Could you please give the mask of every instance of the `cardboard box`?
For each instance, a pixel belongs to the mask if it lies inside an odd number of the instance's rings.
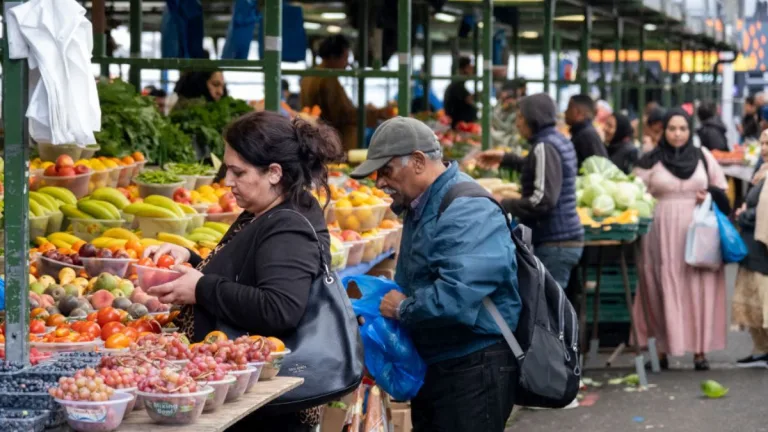
[[[413,427],[411,421],[411,410],[409,404],[405,403],[392,403],[390,407],[392,415],[392,423],[394,427],[394,432],[411,432]]]

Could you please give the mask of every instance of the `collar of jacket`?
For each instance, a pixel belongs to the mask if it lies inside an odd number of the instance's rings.
[[[557,132],[555,126],[549,126],[541,129],[536,133],[529,138],[528,141],[532,146],[540,142],[545,137]]]
[[[589,127],[593,126],[591,120],[586,120],[584,121],[576,124],[570,127],[570,132],[572,136],[576,134]]]
[[[437,212],[437,208],[440,203],[432,199],[449,181],[455,177],[458,171],[458,162],[450,162],[448,165],[446,170],[435,180],[419,198],[419,202],[415,209],[408,209],[409,214],[411,211],[414,221],[419,221],[424,214],[432,211]],[[393,211],[395,210],[393,206]]]

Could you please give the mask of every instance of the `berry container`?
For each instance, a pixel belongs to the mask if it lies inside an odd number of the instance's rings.
[[[0,410],[5,409],[17,409],[31,407],[48,410],[57,410],[59,407],[53,398],[46,392],[0,392]]]
[[[364,239],[357,241],[343,242],[348,247],[349,251],[346,264],[347,267],[350,267],[358,265],[362,262],[363,256],[369,239]]]
[[[139,181],[133,181],[138,185],[139,195],[141,198],[145,198],[151,195],[158,195],[165,196],[172,199],[175,190],[185,185],[185,181],[176,182],[174,183],[160,184],[146,183]]]
[[[248,367],[244,370],[231,371],[227,373],[235,378],[236,380],[230,387],[226,397],[226,402],[232,402],[237,400],[244,394],[248,387],[251,377],[256,371],[256,369],[252,367]]]
[[[90,219],[74,218],[70,220],[72,228],[73,234],[83,240],[88,242],[102,235],[102,233],[111,228],[119,228],[124,226],[127,221],[123,219],[115,220]]]
[[[90,180],[95,171],[93,171],[73,176],[60,177],[62,176],[51,176],[41,175],[40,188],[47,186],[52,186],[61,187],[69,190],[79,199],[87,195],[89,191]]]
[[[115,389],[115,393],[124,393],[132,395],[133,399],[129,402],[125,410],[126,415],[135,409],[137,402],[137,387],[129,387],[131,388]]]
[[[206,384],[215,390],[207,396],[203,412],[212,412],[216,410],[224,404],[231,386],[235,383],[236,380],[234,376],[227,375],[222,381],[208,381]],[[203,381],[198,383],[204,383]]]
[[[104,272],[106,272],[118,277],[123,278],[131,264],[136,262],[139,260],[128,258],[98,258],[88,257],[90,258],[80,257],[86,272],[91,277],[95,277]]]
[[[281,367],[284,359],[291,351],[290,349],[285,349],[284,351],[276,352],[272,352],[269,356],[265,365],[264,365],[259,378],[259,381],[264,381],[269,380],[273,378],[278,374]]]
[[[109,432],[117,429],[120,425],[127,411],[128,404],[135,400],[134,394],[120,392],[115,391],[109,401],[92,402],[82,401],[73,401],[56,399],[56,402],[63,406],[66,413],[67,422],[72,429],[81,432]]]
[[[249,368],[253,368],[256,370],[252,374],[246,388],[246,393],[250,392],[255,385],[259,380],[261,373],[266,362],[249,362],[248,365]]]
[[[225,212],[221,213],[207,213],[206,220],[212,222],[220,222],[224,223],[231,224],[235,222],[239,216],[241,212]]]
[[[155,423],[164,424],[187,424],[194,423],[200,416],[205,406],[208,395],[214,392],[213,388],[209,386],[205,386],[197,392],[184,394],[176,393],[172,394],[156,393],[137,391],[137,395],[141,397],[145,408],[149,416]]]
[[[133,266],[137,273],[139,286],[146,291],[148,289],[157,285],[160,285],[178,279],[182,274],[176,271],[152,267],[142,266],[135,263]]]
[[[84,271],[84,266],[77,266],[72,264],[68,264],[50,259],[43,256],[39,256],[37,262],[37,266],[39,274],[44,275],[48,275],[52,277],[57,278],[60,271],[64,268],[72,268],[78,276],[83,269]]]
[[[180,218],[155,218],[149,217],[137,216],[134,218],[138,221],[138,225],[144,238],[156,238],[158,233],[163,232],[172,234],[183,235],[187,232],[187,226],[192,218],[188,216]]]
[[[42,432],[45,428],[45,424],[47,416],[47,412],[40,410],[14,409],[4,409],[0,411],[0,430],[7,432]]]

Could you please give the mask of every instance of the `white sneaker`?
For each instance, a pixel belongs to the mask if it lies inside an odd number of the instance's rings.
[[[577,398],[576,397],[573,401],[566,406],[562,408],[561,409],[565,410],[577,408],[580,406],[579,402]],[[548,410],[553,408],[532,407],[525,407],[526,409],[533,410]]]

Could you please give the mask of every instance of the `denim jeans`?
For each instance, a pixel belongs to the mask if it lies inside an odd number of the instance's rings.
[[[583,251],[583,247],[536,246],[534,250],[535,254],[563,290],[566,290],[572,269],[579,263]]]
[[[413,432],[502,432],[511,413],[519,375],[517,362],[507,344],[503,341],[487,348],[460,358],[445,360],[428,366],[424,384],[417,395],[411,402]]]

